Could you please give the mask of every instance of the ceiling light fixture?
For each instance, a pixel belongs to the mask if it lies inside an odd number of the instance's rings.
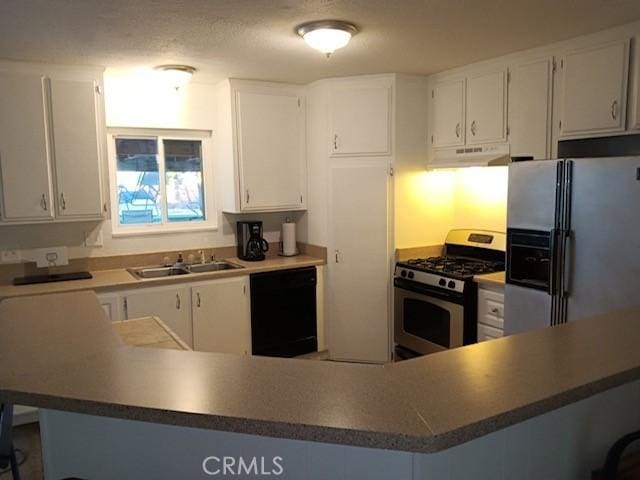
[[[171,87],[177,90],[186,85],[190,80],[196,70],[194,67],[183,65],[162,65],[155,67],[155,70],[162,73],[163,77]]]
[[[347,45],[354,34],[358,33],[357,27],[353,24],[348,22],[337,20],[324,20],[305,23],[297,27],[296,31],[305,41],[311,47],[324,53],[328,58],[334,51]]]

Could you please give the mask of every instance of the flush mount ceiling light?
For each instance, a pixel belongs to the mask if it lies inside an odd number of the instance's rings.
[[[155,71],[161,72],[164,79],[171,87],[177,90],[186,85],[190,80],[196,70],[194,67],[183,65],[163,65],[155,67]]]
[[[296,32],[302,37],[309,46],[324,53],[329,57],[334,51],[347,45],[353,35],[355,35],[358,31],[357,27],[353,24],[348,22],[337,20],[325,20],[310,22],[300,25],[296,28]]]

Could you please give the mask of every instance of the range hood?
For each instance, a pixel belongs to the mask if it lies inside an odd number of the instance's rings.
[[[510,162],[510,149],[508,144],[493,144],[481,146],[470,146],[440,149],[435,150],[433,158],[427,167],[428,169],[449,168],[459,168],[479,166],[507,166]]]

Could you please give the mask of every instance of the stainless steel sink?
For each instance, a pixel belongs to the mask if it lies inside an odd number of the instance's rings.
[[[129,272],[140,278],[157,278],[178,275],[185,275],[193,273],[201,273],[243,268],[245,267],[224,261],[214,261],[214,262],[202,264],[185,265],[184,267],[168,266],[146,267],[134,268],[128,269]]]
[[[180,267],[148,267],[146,268],[142,268],[128,269],[129,272],[141,278],[157,278],[178,275],[183,275],[191,273],[188,269]]]
[[[188,266],[189,270],[193,273],[199,273],[219,271],[223,270],[238,269],[244,268],[244,267],[229,262],[223,261],[217,261],[209,263],[201,264],[195,264]]]

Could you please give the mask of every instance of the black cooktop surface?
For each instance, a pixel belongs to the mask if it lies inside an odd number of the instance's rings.
[[[14,278],[13,283],[15,286],[24,285],[55,282],[84,279],[91,279],[92,275],[88,272],[73,272],[71,273],[52,274],[44,275],[37,275]]]
[[[504,262],[498,262],[483,260],[478,260],[465,257],[449,256],[438,256],[436,257],[421,258],[411,259],[400,263],[400,265],[421,271],[437,274],[442,274],[464,279],[473,277],[474,275],[492,273],[505,270]]]

